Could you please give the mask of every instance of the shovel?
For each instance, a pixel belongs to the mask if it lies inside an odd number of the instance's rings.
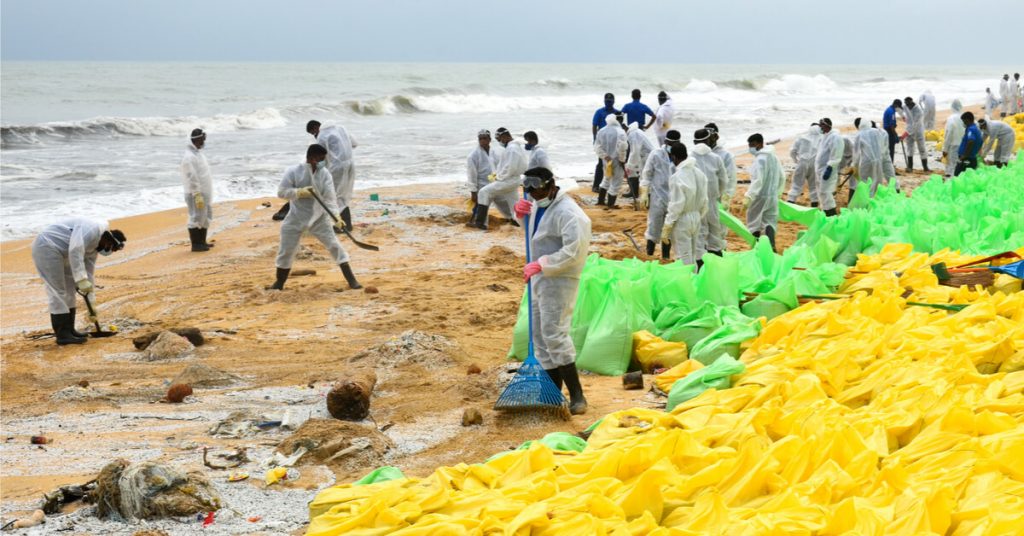
[[[335,225],[341,224],[340,228],[349,239],[359,248],[372,251],[379,251],[380,248],[377,246],[361,242],[353,236],[339,219],[338,217],[334,215],[318,195],[314,189],[312,192],[314,198],[335,223]]]
[[[627,229],[622,232],[630,241],[639,253],[641,250],[640,246],[637,243],[632,234],[632,229]]]
[[[95,331],[88,333],[89,336],[95,338],[101,338],[110,337],[117,334],[115,332],[102,330],[96,313],[88,294],[77,291],[83,298],[86,304],[88,310],[91,317],[98,319],[94,321]]]

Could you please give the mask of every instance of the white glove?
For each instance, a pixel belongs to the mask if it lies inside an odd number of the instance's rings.
[[[87,278],[77,281],[76,282],[77,290],[83,294],[88,294],[92,292],[94,288],[93,283]]]
[[[197,192],[193,194],[195,205],[198,210],[205,210],[206,206],[204,197],[201,192]]]
[[[649,189],[646,187],[640,187],[640,191],[639,194],[642,205],[645,209],[650,209],[650,202]]]
[[[308,187],[299,188],[296,193],[298,199],[313,198],[313,194],[314,190],[312,186],[306,186]]]

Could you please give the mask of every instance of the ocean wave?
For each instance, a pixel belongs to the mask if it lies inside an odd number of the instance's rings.
[[[734,80],[729,80],[714,82],[719,86],[742,90],[756,90],[760,89],[759,84],[755,81],[747,79],[732,79]]]
[[[820,75],[811,76],[792,74],[787,74],[777,78],[771,79],[767,81],[762,85],[761,89],[768,92],[784,94],[801,93],[815,93],[833,90],[837,88],[837,84],[828,77],[824,75]]]
[[[168,136],[184,136],[197,126],[209,132],[268,129],[286,125],[287,121],[276,108],[263,108],[254,111],[237,114],[220,114],[209,117],[186,116],[182,117],[99,117],[83,121],[67,122],[51,122],[34,125],[16,125],[0,127],[0,147],[6,148],[23,145],[34,145],[50,141],[71,141],[85,137]]]
[[[526,110],[557,109],[577,106],[586,101],[587,96],[536,96],[514,97],[480,93],[475,94],[446,93],[434,95],[397,95],[367,100],[346,101],[339,108],[362,115],[390,115],[406,113],[432,113],[449,114],[472,113],[502,113]],[[329,110],[334,107],[318,106],[318,110]],[[303,109],[294,109],[297,113]]]
[[[571,86],[573,83],[571,80],[563,78],[547,78],[534,81],[533,84],[541,86],[564,88]]]

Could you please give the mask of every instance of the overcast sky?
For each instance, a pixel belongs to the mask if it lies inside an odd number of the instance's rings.
[[[560,62],[896,64],[1024,64],[1018,24],[1024,10],[1023,0],[933,0],[912,2],[897,0],[784,0],[774,1],[728,0],[520,0],[496,1],[438,0],[2,0],[2,59],[12,60],[337,61],[482,62]],[[1000,24],[1000,17],[1015,12],[1016,21]]]

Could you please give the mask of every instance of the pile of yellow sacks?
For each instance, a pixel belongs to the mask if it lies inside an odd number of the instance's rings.
[[[309,535],[430,534],[670,535],[895,534],[1001,535],[1022,533],[1024,505],[1024,293],[940,287],[928,266],[941,260],[951,264],[970,259],[945,251],[933,256],[910,253],[910,246],[891,246],[860,261],[842,291],[851,295],[840,300],[808,303],[771,320],[741,356],[748,369],[727,390],[709,390],[669,412],[636,408],[608,415],[593,432],[583,453],[555,452],[539,443],[485,463],[438,468],[430,477],[404,479],[364,486],[343,485],[323,490],[311,504]],[[908,305],[907,301],[971,304],[960,312]]]
[[[1020,113],[1005,117],[996,119],[1003,121],[1013,128],[1016,134],[1015,141],[1015,150],[1019,151],[1024,149],[1024,113]],[[941,148],[944,138],[944,130],[930,130],[925,133],[925,140],[936,142],[937,147]]]

